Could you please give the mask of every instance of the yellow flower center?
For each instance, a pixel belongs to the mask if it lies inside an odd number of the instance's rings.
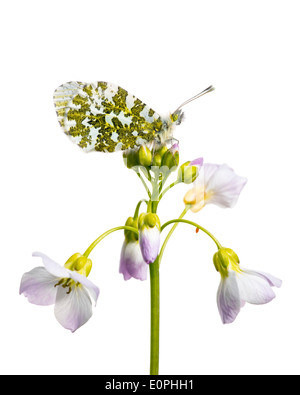
[[[191,211],[193,212],[197,212],[201,210],[205,205],[213,196],[213,191],[206,191],[204,187],[205,186],[196,186],[188,191],[185,195],[184,198],[184,203],[191,206]]]

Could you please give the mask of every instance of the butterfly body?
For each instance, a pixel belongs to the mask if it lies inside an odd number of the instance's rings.
[[[143,102],[117,85],[105,82],[98,82],[87,84],[79,82],[69,82],[58,87],[54,93],[54,101],[58,119],[63,130],[69,137],[85,151],[115,152],[121,150],[131,149],[156,141],[162,143],[172,137],[175,124],[179,124],[179,116],[175,114],[162,117]]]

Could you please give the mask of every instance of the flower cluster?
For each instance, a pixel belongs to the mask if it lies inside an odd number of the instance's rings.
[[[213,164],[204,162],[202,157],[187,161],[180,165],[179,142],[173,138],[174,127],[182,122],[184,115],[181,107],[215,89],[211,86],[183,103],[171,114],[162,118],[150,108],[123,89],[110,83],[83,84],[74,81],[60,86],[54,93],[54,101],[60,123],[64,132],[76,143],[87,151],[94,150],[109,152],[123,150],[123,160],[126,167],[135,172],[145,189],[146,197],[137,202],[134,213],[127,214],[126,222],[103,233],[89,245],[83,254],[79,253],[74,254],[61,266],[42,253],[32,254],[42,259],[44,266],[38,266],[22,276],[19,293],[25,295],[30,303],[43,306],[54,305],[54,313],[57,320],[64,328],[74,332],[88,321],[92,315],[92,298],[96,306],[100,290],[89,278],[93,263],[89,257],[93,250],[102,240],[113,232],[122,230],[124,234],[123,244],[120,248],[119,271],[125,281],[132,279],[144,281],[150,276],[150,374],[158,374],[159,360],[160,283],[160,266],[166,246],[179,223],[189,224],[213,240],[217,249],[213,256],[213,263],[220,276],[220,281],[217,293],[217,308],[223,323],[228,324],[233,322],[246,302],[253,304],[264,304],[269,302],[276,296],[272,288],[281,286],[281,280],[267,273],[242,268],[237,255],[232,249],[223,247],[213,234],[198,223],[184,218],[187,213],[199,213],[208,203],[223,208],[233,208],[248,180],[238,175],[226,164]],[[167,193],[179,184],[186,188],[183,198],[183,211],[179,216],[162,224],[159,214],[160,203]],[[172,224],[170,231],[165,235],[165,229]],[[177,202],[173,198],[172,206]],[[142,204],[147,206],[141,210]],[[171,176],[174,180],[169,182]]]
[[[160,259],[168,237],[164,241],[163,248],[161,237],[163,227],[157,214],[157,207],[165,193],[179,183],[194,184],[186,192],[183,199],[185,210],[179,219],[173,221],[179,223],[188,211],[197,213],[208,204],[214,204],[222,208],[231,208],[236,204],[242,190],[247,182],[246,178],[238,176],[229,166],[206,163],[200,158],[186,162],[179,167],[179,144],[171,142],[171,146],[167,144],[162,145],[154,143],[150,146],[145,145],[135,150],[126,151],[123,155],[126,166],[135,171],[144,185],[148,198],[139,202],[133,216],[128,218],[125,225],[108,231],[94,242],[84,255],[78,253],[71,256],[62,267],[43,254],[35,252],[34,256],[42,257],[44,267],[37,267],[22,276],[20,293],[25,295],[30,303],[41,305],[54,305],[55,316],[60,324],[73,332],[88,321],[92,314],[91,296],[96,303],[99,293],[99,288],[87,279],[93,264],[88,256],[92,249],[108,234],[117,229],[124,229],[124,240],[120,256],[119,271],[127,281],[132,278],[146,281],[149,268],[156,260]],[[222,247],[215,239],[218,249],[213,259],[216,270],[221,274],[221,280],[217,293],[217,305],[223,323],[232,323],[245,303],[262,304],[271,301],[275,295],[271,287],[282,285],[280,280],[266,273],[241,268],[236,253],[230,249]],[[177,170],[177,179],[165,188],[165,184],[169,176]],[[147,205],[147,211],[139,213],[140,206],[144,201]],[[199,225],[207,234],[212,235]]]

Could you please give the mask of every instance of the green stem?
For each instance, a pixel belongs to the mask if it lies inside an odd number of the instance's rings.
[[[159,187],[158,183],[159,179],[159,168],[154,167],[153,166],[154,178],[152,182],[152,193],[151,200],[154,202],[158,201],[159,195]]]
[[[161,230],[161,231],[167,226],[172,223],[186,223],[196,227],[197,228],[201,230],[205,233],[210,237],[212,238],[212,239],[216,244],[219,250],[222,246],[214,236],[207,230],[198,224],[194,222],[188,220],[180,219],[173,219],[175,220],[171,220],[162,225]]]
[[[150,199],[147,204],[147,213],[151,213],[152,211],[152,203],[153,203],[151,199]]]
[[[164,169],[162,173],[162,180],[159,187],[159,193],[161,193],[163,187],[171,173],[170,169]]]
[[[160,250],[159,256],[158,258],[159,266],[166,246],[171,236],[175,230],[179,223],[180,222],[178,222],[173,225],[173,226],[166,237]],[[189,209],[189,205],[188,207],[187,205],[179,217],[179,219],[182,219]],[[161,231],[163,229],[162,227]]]
[[[121,226],[110,229],[98,237],[87,249],[84,253],[83,255],[86,257],[88,257],[91,252],[97,245],[97,244],[107,236],[112,233],[118,230],[129,230],[139,234],[138,229],[128,226]]]
[[[173,187],[179,183],[181,182],[177,180],[176,181],[172,183],[167,187],[163,190],[159,196],[159,201],[160,201],[166,192]]]
[[[150,375],[158,375],[159,369],[159,333],[160,335],[159,324],[160,315],[159,311],[160,307],[159,276],[159,263],[157,258],[154,262],[149,265],[150,277],[150,282],[151,314],[150,343]],[[156,171],[154,181],[152,184],[153,191],[152,196],[157,196],[158,186],[159,173]],[[149,212],[156,213],[158,204],[158,201],[154,200],[151,205],[148,205]]]
[[[140,173],[136,170],[135,171],[136,173],[142,182],[143,186],[144,186],[149,198],[151,199],[151,193],[144,179]]]
[[[159,263],[157,258],[154,262],[149,265],[150,271],[150,282],[151,304],[151,323],[150,356],[150,375],[158,375],[159,369],[159,317],[160,319],[159,308],[160,301],[159,292]]]
[[[144,199],[143,199],[139,201],[137,205],[135,210],[134,217],[133,217],[135,220],[138,219],[139,214],[139,210],[142,203],[145,202],[148,206],[148,201]]]

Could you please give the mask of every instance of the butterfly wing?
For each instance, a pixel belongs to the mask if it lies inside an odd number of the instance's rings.
[[[86,151],[90,151],[113,152],[137,147],[143,145],[152,140],[163,128],[163,123],[160,116],[153,110],[134,96],[130,94],[124,89],[116,85],[105,82],[97,82],[89,84],[80,82],[68,82],[58,87],[54,93],[54,102],[59,122],[64,132],[78,145]]]

